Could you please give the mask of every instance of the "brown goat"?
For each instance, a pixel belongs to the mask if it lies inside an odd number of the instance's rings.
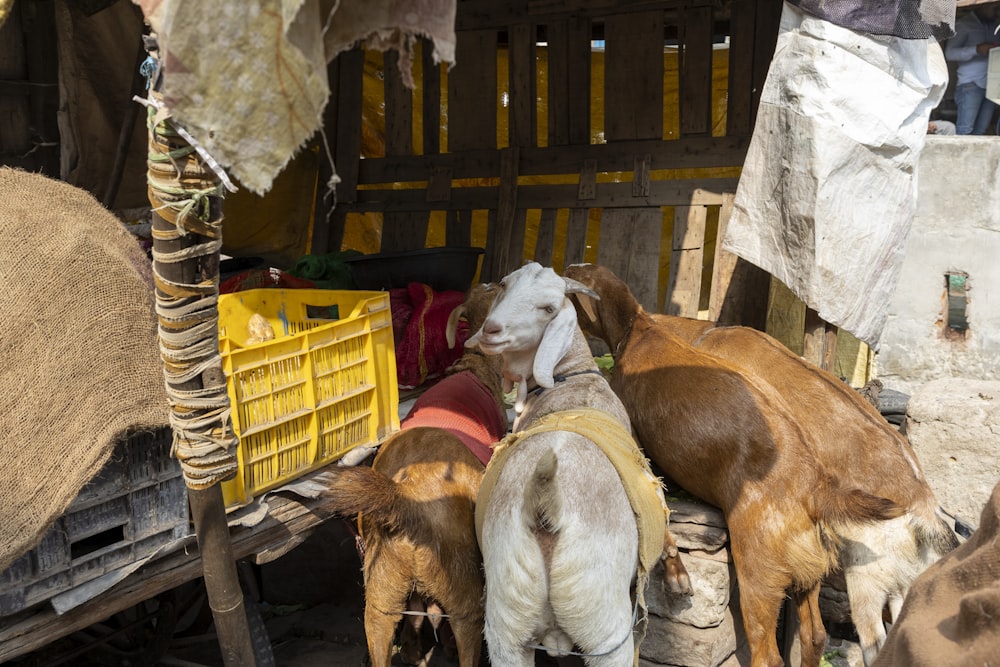
[[[715,327],[713,323],[668,315],[652,315],[658,325],[713,356],[730,362],[777,389],[814,445],[816,457],[828,468],[836,470],[853,485],[907,509],[901,518],[841,533],[840,564],[844,571],[853,620],[858,633],[866,665],[871,663],[886,637],[882,610],[887,607],[894,622],[910,585],[919,573],[958,545],[957,538],[939,510],[938,504],[923,474],[916,455],[905,438],[881,416],[876,407],[834,375],[798,357],[770,335],[748,327],[732,326]],[[606,268],[587,265],[569,269],[571,275],[587,274],[591,277],[584,282],[610,298],[627,287]]]
[[[779,610],[787,590],[791,590],[799,616],[803,665],[819,665],[826,636],[819,614],[818,597],[821,580],[837,563],[838,536],[847,530],[900,516],[902,509],[888,500],[842,484],[815,455],[815,448],[776,390],[734,364],[694,348],[643,310],[625,285],[606,269],[589,265],[568,267],[564,275],[593,289],[600,298],[596,301],[574,294],[584,331],[603,339],[612,350],[616,362],[610,383],[629,411],[639,442],[649,457],[682,487],[723,510],[727,518],[745,628],[749,642],[752,667],[775,667],[783,664],[775,638]]]
[[[364,543],[365,629],[372,667],[389,667],[396,627],[406,611],[427,602],[440,607],[448,617],[462,667],[476,667],[481,656],[483,636],[483,578],[474,522],[474,507],[491,445],[506,433],[507,422],[502,393],[499,361],[469,348],[449,370],[448,375],[421,395],[401,425],[402,429],[381,445],[371,467],[339,467],[334,470],[325,496],[338,514],[358,516],[359,530]],[[477,284],[449,321],[448,339],[453,346],[458,313],[464,313],[473,331],[479,329],[494,298],[494,287]],[[423,654],[404,641],[404,661],[415,663]]]

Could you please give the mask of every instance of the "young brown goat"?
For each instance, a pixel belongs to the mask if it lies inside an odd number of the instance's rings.
[[[336,467],[326,495],[337,512],[346,515],[359,514],[359,527],[364,543],[365,629],[372,667],[389,667],[395,630],[406,609],[420,598],[438,604],[448,616],[462,667],[477,667],[482,649],[484,584],[474,522],[474,506],[492,444],[505,435],[508,424],[503,406],[499,360],[470,349],[450,368],[448,375],[421,395],[401,425],[403,429],[382,444],[371,467]],[[495,294],[494,286],[476,285],[448,323],[449,344],[453,345],[458,313],[464,313],[473,332],[481,326]],[[414,662],[420,655],[408,655],[403,658]]]
[[[739,366],[743,371],[779,390],[800,427],[808,434],[818,460],[829,469],[838,471],[851,485],[890,500],[907,510],[904,515],[891,521],[853,526],[840,532],[840,564],[844,571],[853,620],[860,639],[866,665],[871,663],[886,637],[882,610],[887,606],[894,621],[909,587],[918,574],[957,545],[957,538],[942,516],[916,456],[906,439],[881,416],[876,408],[838,378],[793,354],[771,336],[752,328],[735,326],[715,327],[712,323],[667,315],[650,315],[658,327],[673,333],[700,350]],[[611,303],[632,302],[627,286],[607,268],[591,265],[580,265],[568,268],[566,273],[594,289],[605,302],[601,308],[609,308]],[[603,329],[608,336],[618,338],[610,322],[599,324],[582,314],[581,324]],[[618,317],[629,317],[630,305]]]
[[[808,435],[799,425],[780,395],[770,386],[731,363],[694,348],[645,312],[621,281],[603,268],[572,266],[565,275],[593,289],[601,299],[595,302],[575,294],[584,330],[605,340],[613,351],[615,365],[610,384],[626,405],[641,447],[679,485],[723,510],[730,530],[732,553],[738,579],[743,620],[750,646],[752,667],[775,667],[783,664],[775,638],[777,616],[787,590],[791,590],[799,614],[803,665],[819,665],[826,635],[819,616],[818,597],[821,580],[837,562],[837,536],[845,530],[896,517],[903,510],[886,499],[843,485],[816,456]]]

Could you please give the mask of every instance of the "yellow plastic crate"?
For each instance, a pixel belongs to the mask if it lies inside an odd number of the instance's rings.
[[[232,410],[233,427],[239,439],[237,476],[222,483],[223,496],[228,510],[248,504],[255,496],[336,460],[355,447],[375,445],[399,429],[397,384],[390,302],[388,292],[360,291],[258,289],[221,295],[218,304],[220,348]],[[274,340],[248,345],[247,322],[255,312],[266,318],[275,332]]]

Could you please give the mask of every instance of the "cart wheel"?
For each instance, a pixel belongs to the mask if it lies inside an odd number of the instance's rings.
[[[102,622],[94,624],[74,634],[73,638],[78,642],[86,644],[88,657],[101,664],[119,667],[142,666],[154,664],[166,655],[177,621],[176,593],[171,590],[122,611]]]

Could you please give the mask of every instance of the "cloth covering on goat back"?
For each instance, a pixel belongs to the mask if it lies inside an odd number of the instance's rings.
[[[644,639],[647,613],[644,595],[650,572],[661,556],[670,512],[664,498],[662,481],[653,474],[648,461],[629,432],[615,419],[603,411],[589,408],[553,412],[539,419],[526,429],[509,435],[496,445],[482,481],[476,505],[476,526],[477,538],[481,545],[483,521],[488,502],[503,467],[517,443],[525,438],[542,433],[556,431],[569,431],[587,438],[597,445],[617,470],[635,515],[639,539],[639,561],[635,593],[639,614],[636,633],[636,646]]]
[[[506,420],[499,403],[487,387],[470,371],[462,371],[449,376],[432,386],[418,397],[401,424],[402,429],[424,426],[442,428],[459,438],[463,443],[483,464],[487,465],[493,453],[492,445],[503,437],[506,432]]]

